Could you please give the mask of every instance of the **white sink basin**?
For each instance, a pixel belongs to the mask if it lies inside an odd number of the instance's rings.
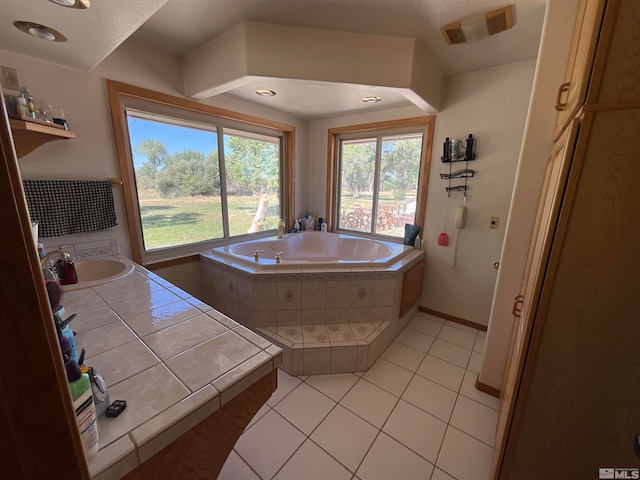
[[[130,274],[134,269],[134,263],[125,258],[107,257],[93,259],[77,262],[75,264],[76,271],[78,278],[78,283],[69,285],[61,285],[62,291],[69,291],[98,286],[124,277]]]

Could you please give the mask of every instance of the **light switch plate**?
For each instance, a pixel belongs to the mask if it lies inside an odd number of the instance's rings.
[[[18,70],[11,67],[1,66],[0,68],[1,78],[1,84],[3,89],[19,91],[21,87],[20,79]]]

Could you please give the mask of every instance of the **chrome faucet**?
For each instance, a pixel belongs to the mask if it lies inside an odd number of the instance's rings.
[[[277,237],[278,235],[278,239],[282,239],[283,237],[284,232],[285,228],[285,224],[284,220],[280,219],[280,220],[278,223],[278,232]]]
[[[41,263],[43,275],[45,279],[59,280],[57,272],[54,268],[52,271],[50,264],[55,255],[58,259],[68,260],[71,258],[70,254],[64,250],[65,246],[59,246],[57,250],[50,252],[42,259]]]

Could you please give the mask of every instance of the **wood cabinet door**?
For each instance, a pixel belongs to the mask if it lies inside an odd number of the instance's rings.
[[[586,114],[573,161],[558,225],[558,232],[551,252],[549,272],[541,293],[537,318],[544,318],[544,328],[539,331],[536,318],[535,335],[540,337],[534,363],[525,365],[524,382],[529,378],[525,406],[520,419],[516,437],[508,446],[511,478],[597,478],[599,468],[621,468],[638,467],[639,461],[634,452],[634,438],[640,431],[640,322],[640,207],[640,165],[635,147],[640,126],[640,106],[632,108]]]
[[[585,100],[595,53],[606,0],[580,0],[567,67],[563,84],[558,87],[556,103],[555,107],[557,111],[556,124],[554,132],[554,139],[558,139],[562,132],[583,104]]]
[[[501,474],[503,458],[510,432],[513,426],[515,405],[521,390],[522,373],[525,361],[529,361],[535,352],[530,351],[529,346],[532,328],[557,223],[581,119],[576,118],[556,143],[548,160],[546,171],[525,267],[520,295],[515,299],[513,308],[514,320],[509,354],[503,379],[493,463],[493,478],[508,478]]]

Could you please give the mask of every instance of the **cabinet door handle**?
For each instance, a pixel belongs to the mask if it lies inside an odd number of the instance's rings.
[[[517,318],[520,318],[522,310],[522,305],[524,301],[524,297],[523,295],[519,295],[515,297],[512,312],[513,316]]]
[[[570,83],[568,82],[560,85],[557,96],[555,107],[556,111],[564,111],[567,105],[567,103],[562,103],[561,101],[561,97],[563,92],[567,92],[569,91]]]

